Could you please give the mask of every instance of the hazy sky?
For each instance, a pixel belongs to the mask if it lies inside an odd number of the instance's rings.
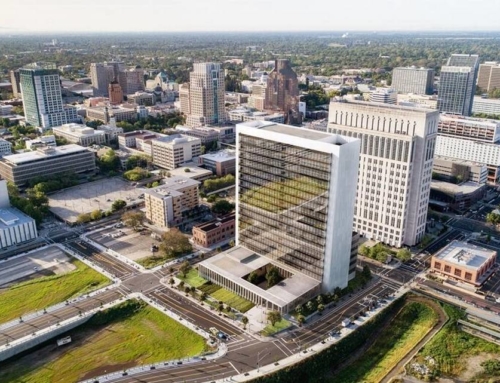
[[[0,0],[0,33],[38,31],[88,32],[125,31],[135,32],[142,31],[272,31],[319,30],[323,31],[366,30],[370,31],[395,30],[421,31],[432,30],[500,30],[498,19],[500,12],[500,0]]]

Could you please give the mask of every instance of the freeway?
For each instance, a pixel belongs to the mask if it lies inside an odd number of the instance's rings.
[[[118,299],[124,295],[115,289],[111,289],[102,293],[92,297],[82,298],[80,300],[71,302],[59,309],[42,314],[36,317],[22,322],[9,328],[0,330],[0,344],[5,344],[28,335],[35,333],[40,330],[51,326],[59,322],[78,316],[80,312],[86,312]]]

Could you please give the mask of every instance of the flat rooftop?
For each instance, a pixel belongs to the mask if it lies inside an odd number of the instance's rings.
[[[20,211],[14,208],[10,207],[0,208],[0,230],[4,230],[14,226],[34,221],[33,219]]]
[[[204,159],[211,160],[217,162],[223,161],[234,160],[236,159],[236,151],[234,150],[227,149],[225,150],[221,150],[217,152],[213,153],[209,153],[201,155],[200,157]]]
[[[330,104],[342,103],[349,104],[354,104],[362,107],[378,109],[384,109],[393,110],[404,112],[412,112],[420,114],[426,114],[439,113],[438,111],[429,109],[397,105],[371,102],[353,100],[344,98],[335,97],[331,99]]]
[[[202,266],[216,273],[273,303],[279,307],[283,307],[297,299],[318,286],[320,282],[301,273],[297,273],[270,288],[265,290],[249,282],[243,278],[253,271],[269,264],[274,264],[279,268],[284,268],[280,265],[273,263],[271,259],[261,256],[253,251],[241,246],[237,246],[206,260],[201,263]]]
[[[154,196],[158,198],[162,198],[166,196],[178,196],[182,195],[181,190],[187,187],[196,186],[200,184],[200,182],[186,177],[178,176],[167,178],[164,179],[164,184],[155,188],[146,190],[144,194],[149,194]]]
[[[238,124],[238,126],[241,126],[258,129],[264,131],[277,133],[298,138],[303,140],[316,141],[337,145],[343,145],[358,139],[333,134],[325,133],[318,131],[282,124],[258,120],[256,121],[251,121]]]
[[[212,230],[220,226],[221,224],[226,223],[231,221],[235,221],[235,213],[231,213],[229,214],[224,216],[220,218],[195,226],[198,229],[202,231],[207,232]]]
[[[154,140],[155,143],[170,143],[175,144],[188,142],[193,141],[198,141],[201,139],[192,136],[181,134],[171,134],[173,135],[169,135],[162,137],[160,137]]]
[[[86,148],[79,145],[73,144],[68,144],[68,145],[46,148],[40,148],[34,151],[27,152],[5,156],[3,157],[3,161],[9,162],[13,164],[18,165],[25,163],[44,159],[72,154],[88,151]]]
[[[95,135],[105,136],[105,131],[96,130],[83,124],[71,123],[55,127],[53,127],[53,131],[58,132],[67,133],[65,134],[70,134],[76,137],[83,137]]]
[[[435,258],[464,267],[475,270],[481,267],[492,257],[496,257],[497,255],[496,251],[491,250],[460,241],[454,240],[448,245],[434,256]]]
[[[437,190],[450,195],[465,194],[469,194],[474,192],[484,187],[486,185],[477,183],[471,181],[465,182],[461,184],[455,184],[437,180],[431,180],[431,189]]]
[[[434,158],[435,161],[438,160],[449,162],[456,164],[459,164],[471,166],[486,166],[486,164],[484,163],[477,162],[465,160],[449,157],[437,155],[435,155]]]
[[[179,176],[188,178],[193,179],[202,179],[211,177],[214,173],[210,170],[199,167],[194,163],[190,162],[191,163],[186,163],[174,169],[167,171],[173,176]]]

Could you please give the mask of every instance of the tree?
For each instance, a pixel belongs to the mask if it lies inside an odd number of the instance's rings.
[[[497,214],[493,212],[487,214],[486,219],[487,222],[492,224],[494,225],[498,225],[500,222],[500,214]]]
[[[224,305],[220,303],[219,302],[217,309],[219,313],[219,316],[220,314],[224,309]]]
[[[187,296],[190,292],[191,291],[190,287],[186,286],[184,290],[186,295]]]
[[[249,319],[245,316],[243,316],[242,319],[241,319],[244,326],[243,328],[246,329],[247,323],[248,325]]]
[[[208,296],[209,295],[205,292],[201,292],[203,293],[200,295],[200,301],[202,301],[202,302],[206,300]]]
[[[95,210],[91,212],[90,215],[91,220],[94,221],[101,219],[103,214],[101,210]]]
[[[402,248],[397,252],[396,257],[398,259],[402,262],[406,262],[410,260],[411,258],[411,252],[406,248]]]
[[[90,222],[92,219],[90,214],[88,213],[82,213],[77,216],[76,221],[77,224],[81,224]]]
[[[300,304],[298,304],[295,309],[296,313],[301,314],[303,311],[303,306]]]
[[[322,304],[324,301],[324,299],[322,295],[321,294],[317,296],[316,301],[318,304]]]
[[[274,327],[276,323],[280,322],[282,319],[281,314],[277,311],[269,311],[267,315],[267,319],[271,324]]]
[[[169,281],[169,283],[171,287],[175,284],[175,280],[172,278],[170,278]]]
[[[175,258],[192,252],[192,246],[188,238],[181,233],[177,228],[172,228],[167,232],[162,235],[162,241],[160,245],[160,251],[162,251],[167,258]]]
[[[258,274],[254,271],[253,271],[248,275],[247,280],[247,281],[253,284],[255,284],[257,283],[259,278]]]
[[[121,162],[119,158],[116,154],[114,150],[110,149],[107,152],[98,159],[97,164],[99,168],[102,172],[110,172],[114,171],[115,172],[121,169]]]
[[[362,271],[362,275],[365,280],[367,280],[371,279],[371,271],[368,265],[364,265]]]
[[[315,308],[315,305],[313,301],[308,301],[306,305],[306,308],[311,312],[313,312]]]
[[[266,276],[266,277],[268,288],[273,286],[277,284],[281,279],[281,278],[278,267],[273,266],[267,271]]]
[[[235,246],[235,241],[233,240],[232,239],[229,243],[229,245],[231,248]]]
[[[179,270],[182,274],[184,278],[185,278],[187,274],[191,269],[192,268],[190,263],[188,262],[190,261],[184,261],[181,265],[179,269]]]
[[[183,289],[185,284],[184,281],[180,281],[179,285],[178,286],[178,287],[180,290]]]
[[[359,254],[361,254],[363,256],[369,257],[370,255],[370,248],[365,245],[362,245],[359,249]]]
[[[233,211],[235,207],[235,205],[224,199],[220,199],[214,203],[213,204],[211,209],[213,213],[218,214],[227,214]]]
[[[324,304],[319,304],[317,308],[318,313],[320,314],[324,311],[325,307]]]
[[[126,201],[125,201],[118,199],[113,202],[111,207],[111,211],[114,212],[118,211],[126,207],[127,204]]]
[[[301,326],[305,323],[305,319],[304,315],[299,315],[297,318],[297,320],[299,324],[300,327],[303,327]]]
[[[121,216],[121,219],[126,226],[131,227],[135,230],[141,225],[145,218],[145,217],[144,213],[139,211],[135,212],[134,211],[130,211],[125,213]]]

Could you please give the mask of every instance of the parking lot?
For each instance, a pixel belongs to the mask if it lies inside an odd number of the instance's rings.
[[[114,177],[93,182],[62,190],[49,195],[49,205],[52,212],[62,220],[71,223],[75,223],[79,214],[89,213],[95,210],[100,210],[105,211],[110,210],[113,202],[119,199],[125,201],[129,206],[140,204],[144,201],[140,197],[144,192],[145,189],[135,187],[130,183],[119,177]]]
[[[140,232],[137,232],[130,228],[124,227],[115,227],[102,230],[89,236],[89,238],[96,242],[121,254],[134,261],[143,258],[153,255],[151,248],[153,244],[158,246],[160,242],[159,240],[151,237],[151,233],[147,228]]]
[[[14,283],[20,282],[39,277],[64,273],[72,270],[76,268],[70,261],[70,257],[56,246],[50,246],[43,249],[37,250],[20,257],[8,260],[0,263],[0,288],[4,288]]]

